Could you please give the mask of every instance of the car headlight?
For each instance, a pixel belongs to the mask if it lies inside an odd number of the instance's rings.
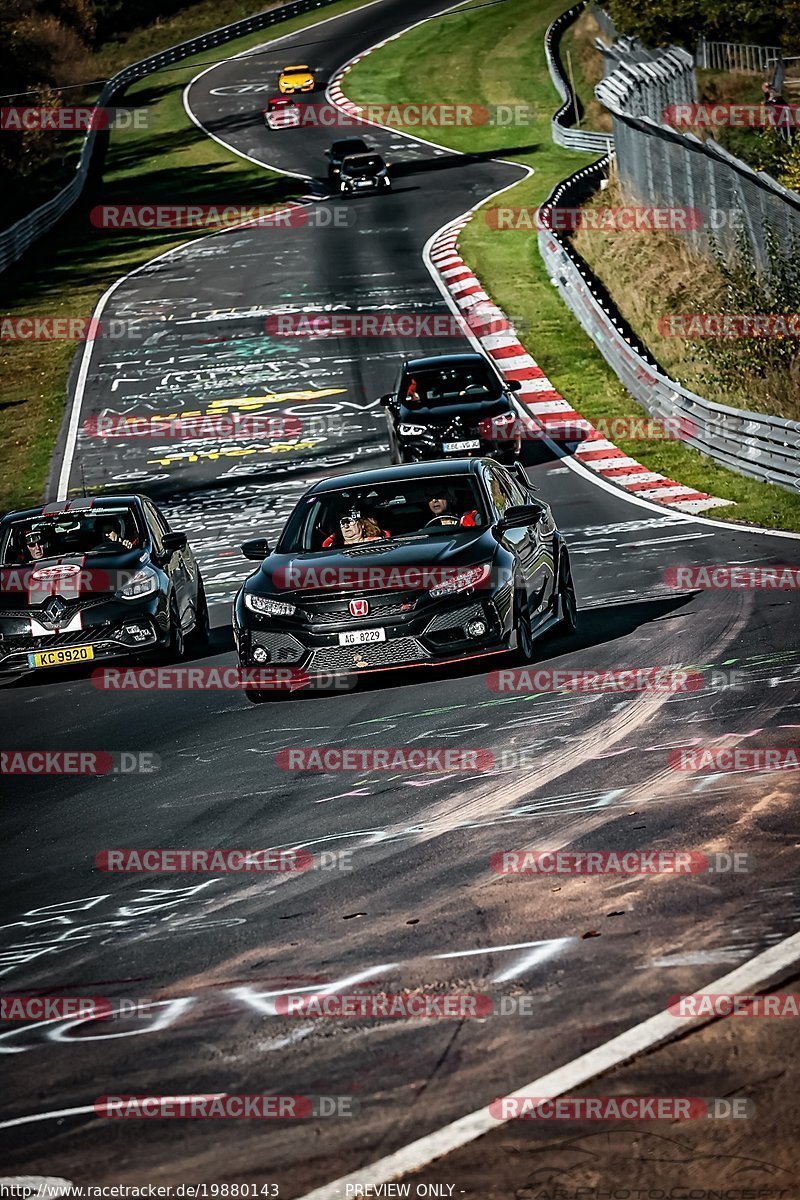
[[[451,576],[429,590],[430,596],[436,598],[472,589],[483,584],[490,577],[490,566],[484,565],[479,567],[466,568],[457,571]]]
[[[403,436],[410,436],[408,437],[419,436],[427,432],[426,426],[421,426],[410,424],[401,424],[399,427],[399,433]]]
[[[290,616],[296,612],[296,606],[287,602],[275,600],[250,593],[245,593],[244,598],[245,606],[260,615],[283,616]]]
[[[125,600],[137,599],[155,593],[159,586],[159,578],[157,572],[150,567],[143,567],[134,574],[122,588],[117,591],[117,598]]]
[[[513,412],[509,412],[500,414],[492,418],[493,424],[504,425],[508,425],[516,421],[517,417]]]

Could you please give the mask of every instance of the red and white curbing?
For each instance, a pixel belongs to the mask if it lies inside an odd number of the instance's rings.
[[[496,361],[505,377],[521,381],[520,397],[545,432],[551,425],[554,437],[558,437],[558,426],[568,423],[571,429],[581,429],[584,436],[574,451],[575,458],[588,468],[625,490],[649,500],[690,513],[728,505],[733,502],[692,489],[647,468],[617,448],[576,411],[560,394],[519,341],[513,327],[504,314],[489,298],[475,275],[458,253],[458,235],[473,216],[469,213],[444,226],[431,247],[430,259],[462,314],[469,317],[470,328],[485,350]],[[377,49],[401,35],[395,34],[351,59],[333,75],[326,92],[329,100],[353,117],[359,117],[362,109],[343,93],[341,83],[357,63]],[[483,325],[492,332],[481,333]]]
[[[578,461],[622,488],[646,499],[688,512],[694,513],[732,503],[685,486],[647,468],[621,451],[585,420],[557,390],[519,341],[512,325],[501,310],[491,301],[473,272],[458,252],[458,236],[471,217],[470,213],[444,227],[431,247],[430,259],[462,314],[469,319],[470,327],[488,355],[494,359],[506,378],[520,380],[521,389],[518,395],[545,431],[551,426],[555,438],[561,425],[583,431],[583,437],[573,452]],[[481,333],[484,326],[492,332]]]

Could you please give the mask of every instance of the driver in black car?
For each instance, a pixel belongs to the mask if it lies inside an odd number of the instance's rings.
[[[432,486],[426,489],[425,494],[428,509],[432,515],[432,519],[428,521],[426,525],[456,525],[460,522],[453,510],[453,497],[448,488]]]
[[[97,537],[97,550],[131,549],[133,545],[131,541],[120,535],[124,533],[124,528],[118,520],[112,517],[107,517],[96,522],[95,533]]]
[[[433,515],[431,520],[427,521],[426,525],[474,527],[482,523],[478,509],[468,510],[459,517],[455,511],[457,507],[454,496],[450,490],[444,487],[436,485],[432,485],[426,488],[425,494],[428,508]]]

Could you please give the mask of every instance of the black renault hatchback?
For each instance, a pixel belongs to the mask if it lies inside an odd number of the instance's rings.
[[[115,495],[60,502],[7,514],[0,522],[0,672],[22,672],[136,655],[158,649],[175,658],[182,658],[188,634],[201,643],[208,640],[209,620],[203,582],[185,533],[172,531],[162,513],[149,498],[138,495]]]

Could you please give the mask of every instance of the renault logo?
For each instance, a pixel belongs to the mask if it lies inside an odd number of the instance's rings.
[[[54,598],[45,606],[44,611],[49,621],[54,625],[60,624],[67,607],[66,604],[59,598]]]

